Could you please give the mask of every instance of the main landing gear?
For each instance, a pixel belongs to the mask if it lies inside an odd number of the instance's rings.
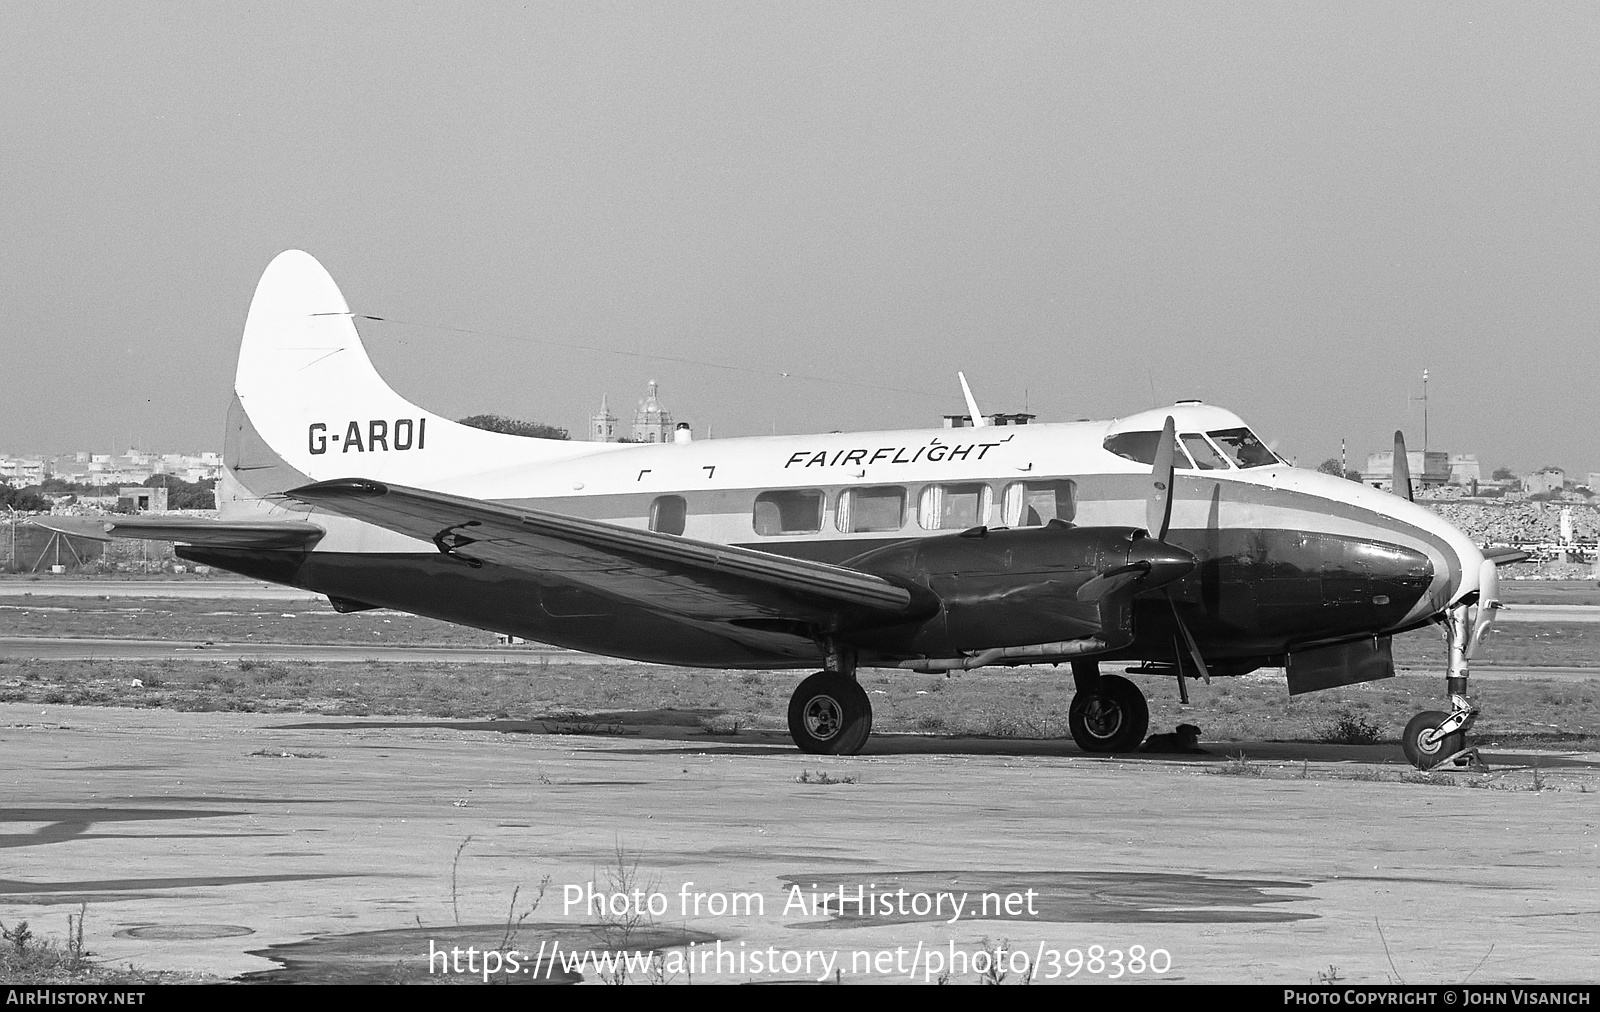
[[[872,716],[870,699],[855,679],[853,663],[834,663],[844,659],[830,657],[830,669],[817,672],[803,681],[792,696],[788,711],[788,723],[793,741],[802,752],[819,755],[853,755],[860,752],[870,735]]]
[[[794,692],[787,710],[791,739],[802,752],[818,755],[853,755],[860,752],[871,734],[872,714],[870,699],[854,678],[854,666],[845,657],[829,657],[830,669],[817,672],[804,680]],[[1069,711],[1069,724],[1073,740],[1084,750],[1095,754],[1133,751],[1143,742],[1149,727],[1148,705],[1140,689],[1132,681],[1117,675],[1102,675],[1095,660],[1079,660],[1072,663],[1076,692]]]
[[[1148,705],[1140,689],[1131,680],[1115,675],[1102,675],[1095,660],[1078,660],[1071,663],[1076,692],[1069,710],[1069,725],[1072,737],[1078,746],[1087,752],[1108,753],[1133,751],[1143,742],[1149,725]]]

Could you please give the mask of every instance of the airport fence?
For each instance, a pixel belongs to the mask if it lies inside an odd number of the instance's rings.
[[[172,571],[186,564],[175,556],[172,543],[135,540],[122,540],[107,542],[61,534],[23,522],[2,522],[0,526],[0,571],[15,574],[98,574],[121,573],[145,574]]]

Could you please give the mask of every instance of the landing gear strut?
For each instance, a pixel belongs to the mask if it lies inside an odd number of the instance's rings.
[[[1402,749],[1408,761],[1421,770],[1430,770],[1448,761],[1463,766],[1482,765],[1475,748],[1466,747],[1466,734],[1477,718],[1479,710],[1467,696],[1467,683],[1470,656],[1488,625],[1487,616],[1480,622],[1475,612],[1499,608],[1498,600],[1476,607],[1465,603],[1451,607],[1443,620],[1448,648],[1447,690],[1450,698],[1451,712],[1425,711],[1414,716],[1407,725],[1402,738]]]
[[[1120,676],[1100,674],[1097,662],[1092,659],[1071,662],[1076,691],[1069,710],[1069,727],[1075,743],[1085,751],[1099,753],[1127,752],[1137,748],[1144,740],[1149,724],[1148,706],[1141,691],[1134,683]]]
[[[792,740],[802,752],[819,755],[853,755],[859,753],[870,736],[872,715],[869,697],[855,679],[853,657],[833,653],[828,658],[829,670],[819,671],[803,681],[791,697],[788,713],[788,722]]]

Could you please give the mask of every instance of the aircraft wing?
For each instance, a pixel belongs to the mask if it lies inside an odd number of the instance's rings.
[[[129,538],[166,541],[217,548],[248,549],[287,549],[307,547],[325,535],[324,529],[314,524],[298,521],[227,521],[193,517],[135,516],[52,517],[32,519],[33,525],[67,535],[105,541],[115,538]]]
[[[284,496],[432,543],[446,554],[474,563],[487,562],[550,577],[669,614],[727,621],[764,618],[816,622],[835,628],[854,619],[882,621],[910,616],[912,592],[876,575],[842,567],[547,512],[361,479],[341,479],[299,487]]]
[[[1531,557],[1530,553],[1522,550],[1508,547],[1482,548],[1482,553],[1487,560],[1498,566],[1502,566],[1524,561]]]

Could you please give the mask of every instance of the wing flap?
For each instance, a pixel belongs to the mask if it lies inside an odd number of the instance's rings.
[[[228,521],[189,517],[143,516],[107,516],[103,517],[47,517],[33,519],[33,525],[67,535],[105,541],[122,538],[168,541],[214,548],[255,549],[289,549],[309,547],[324,535],[324,529],[314,524],[298,521]]]
[[[446,554],[540,572],[670,613],[725,619],[760,617],[830,620],[848,611],[871,613],[880,617],[901,617],[911,608],[911,592],[876,575],[841,567],[553,513],[360,479],[342,479],[305,486],[286,492],[285,496],[436,544]]]

